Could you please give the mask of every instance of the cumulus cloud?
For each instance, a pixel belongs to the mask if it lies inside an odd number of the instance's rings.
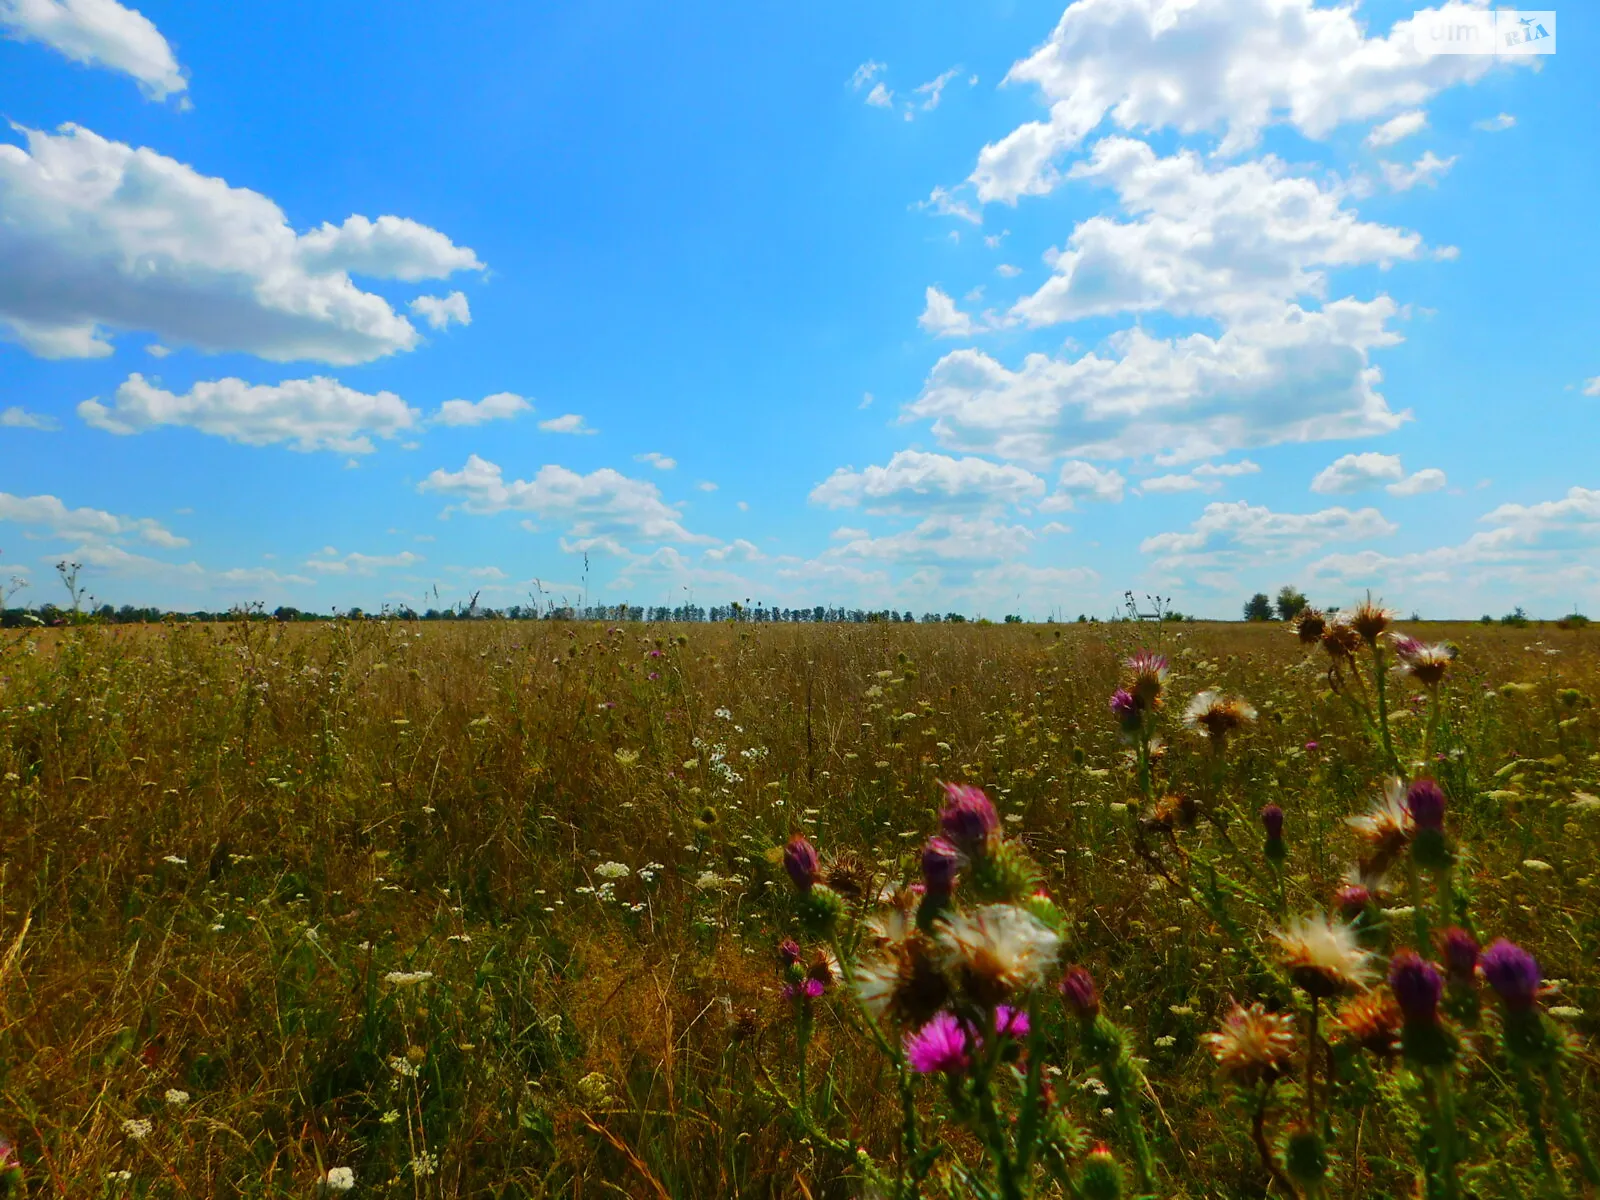
[[[1124,496],[1126,481],[1119,471],[1111,468],[1101,468],[1083,460],[1068,460],[1061,465],[1057,481],[1057,489],[1041,506],[1042,511],[1066,511],[1074,508],[1079,498],[1111,503],[1120,503]]]
[[[329,450],[344,454],[366,454],[374,451],[371,435],[389,439],[416,426],[420,414],[392,392],[362,393],[323,376],[270,385],[253,385],[235,377],[196,383],[184,395],[166,391],[135,372],[118,388],[110,407],[92,398],[77,407],[78,415],[91,426],[119,435],[139,434],[161,426],[185,427],[247,445],[286,443],[298,451]]]
[[[587,425],[584,418],[577,414],[566,414],[539,422],[539,429],[548,433],[580,435],[592,435],[599,432]]]
[[[1421,110],[1411,110],[1400,114],[1374,127],[1365,140],[1367,146],[1377,148],[1392,145],[1428,127],[1427,114]]]
[[[409,550],[390,555],[372,555],[356,552],[341,554],[332,547],[325,547],[319,554],[306,560],[303,565],[307,569],[323,575],[370,575],[380,570],[414,565],[424,561],[423,557]]]
[[[365,362],[415,346],[418,332],[387,300],[352,283],[349,271],[402,280],[429,278],[480,265],[471,251],[418,223],[394,217],[358,217],[299,236],[275,203],[257,192],[236,187],[148,149],[136,149],[69,123],[54,134],[23,129],[26,145],[0,144],[0,332],[43,358],[96,357],[112,353],[108,330],[144,330],[167,342],[213,352],[243,352],[274,361],[311,360],[343,365]]]
[[[509,391],[490,395],[477,402],[471,402],[459,399],[445,401],[433,419],[435,424],[450,426],[474,426],[490,421],[511,419],[524,412],[531,411],[533,407],[525,398]]]
[[[59,428],[59,424],[51,417],[13,405],[0,412],[0,427],[9,428],[30,429],[38,431],[53,431]]]
[[[1186,150],[1162,159],[1144,142],[1118,136],[1097,142],[1090,156],[1072,168],[1071,177],[1112,187],[1133,222],[1096,216],[1077,225],[1063,249],[1046,256],[1055,273],[1038,291],[1017,301],[1012,313],[1035,326],[1118,312],[1162,309],[1184,315],[1236,316],[1280,308],[1284,302],[1306,295],[1321,297],[1326,289],[1326,268],[1389,263],[1419,257],[1423,242],[1417,234],[1363,221],[1343,205],[1343,191],[1290,173],[1273,157],[1210,170],[1198,155]]]
[[[1432,186],[1451,168],[1456,160],[1455,156],[1441,160],[1431,151],[1427,151],[1410,166],[1381,161],[1380,168],[1386,185],[1393,191],[1405,191],[1419,185]]]
[[[1509,113],[1501,112],[1496,116],[1475,123],[1474,127],[1482,131],[1491,132],[1498,132],[1507,130],[1515,126],[1516,118]]]
[[[148,97],[158,100],[184,92],[188,83],[168,42],[148,17],[113,0],[0,0],[0,30],[13,38],[45,44],[74,62],[111,69],[133,77]]]
[[[1409,496],[1442,489],[1447,483],[1446,473],[1436,468],[1424,468],[1407,477],[1400,456],[1366,452],[1343,455],[1315,476],[1311,484],[1311,491],[1322,494],[1350,494],[1382,486],[1390,493],[1397,496]]]
[[[885,68],[886,64],[870,59],[857,66],[849,82],[852,89],[858,91],[872,83]]]
[[[75,539],[92,539],[97,542],[129,538],[168,548],[186,546],[187,540],[174,534],[155,519],[119,516],[103,510],[85,507],[70,509],[53,494],[22,497],[0,492],[0,522],[7,522],[40,530],[49,535]]]
[[[419,490],[457,498],[460,510],[475,514],[492,514],[507,510],[528,513],[540,519],[566,523],[574,538],[612,537],[624,541],[704,541],[684,528],[677,510],[665,502],[657,486],[604,467],[585,476],[555,464],[544,465],[531,480],[505,480],[500,466],[473,454],[459,472],[433,471],[419,486]]]
[[[885,466],[871,466],[860,471],[843,466],[811,491],[810,501],[835,509],[861,505],[878,512],[919,511],[937,507],[984,508],[1024,503],[1043,497],[1047,486],[1041,478],[1018,466],[997,464],[975,457],[956,458],[944,455],[908,450],[897,452]]]
[[[1169,494],[1193,491],[1214,492],[1220,490],[1224,479],[1259,473],[1259,465],[1248,459],[1226,464],[1201,464],[1189,472],[1169,474],[1147,478],[1140,483],[1139,490],[1147,494]]]
[[[1436,468],[1424,468],[1402,480],[1388,485],[1386,489],[1390,494],[1403,497],[1416,495],[1443,489],[1447,484],[1447,477],[1444,471]]]
[[[877,107],[888,108],[893,106],[893,93],[883,82],[878,82],[872,88],[866,98],[866,104]]]
[[[649,464],[659,470],[674,470],[678,465],[675,459],[656,451],[635,455],[635,461]]]
[[[1368,36],[1356,6],[1322,7],[1313,0],[1194,0],[1179,6],[1150,0],[1078,0],[1068,6],[1046,43],[1010,69],[1006,82],[1035,85],[1049,106],[1048,120],[1027,122],[981,151],[971,178],[981,201],[1015,202],[1020,196],[1047,193],[1059,183],[1058,158],[1097,128],[1108,117],[1123,130],[1175,129],[1184,134],[1217,133],[1225,155],[1252,147],[1265,127],[1285,122],[1307,137],[1322,138],[1340,124],[1414,109],[1445,88],[1478,80],[1498,65],[1495,55],[1429,55],[1416,47],[1410,18],[1395,23],[1385,36]]]
[[[424,295],[413,299],[409,306],[412,312],[425,321],[435,330],[441,330],[453,323],[470,326],[471,320],[470,308],[466,296],[461,291],[454,291],[442,297]]]
[[[839,560],[857,559],[875,562],[904,564],[985,563],[1008,560],[1026,555],[1036,536],[1024,526],[1005,523],[989,517],[972,517],[955,514],[929,516],[911,529],[876,537],[868,536],[853,538],[824,552],[824,558]]]
[[[1600,376],[1595,376],[1585,381],[1583,388],[1583,394],[1589,396],[1600,396]]]
[[[1407,418],[1390,410],[1377,388],[1382,373],[1369,362],[1369,351],[1400,340],[1387,326],[1396,306],[1385,296],[1369,302],[1342,299],[1312,313],[1291,305],[1272,317],[1238,322],[1216,338],[1202,333],[1161,340],[1136,327],[1111,337],[1108,356],[1093,351],[1072,359],[1030,354],[1015,371],[980,351],[965,348],[948,353],[933,367],[920,395],[903,409],[906,419],[932,419],[934,436],[947,448],[1039,463],[1063,454],[1095,459],[1156,455],[1171,463],[1213,457],[1236,449],[1391,432]]]
[[[937,287],[929,285],[925,292],[925,309],[918,319],[918,324],[926,331],[938,337],[968,336],[974,332],[974,323],[969,315],[959,310],[952,298]]]
[[[764,561],[766,557],[756,545],[744,539],[737,539],[725,546],[712,548],[705,551],[704,558],[712,563],[741,562],[755,562]]]
[[[1307,514],[1281,513],[1242,501],[1209,503],[1188,531],[1161,533],[1145,539],[1140,545],[1141,552],[1159,558],[1165,568],[1203,568],[1281,556],[1298,556],[1330,541],[1362,541],[1393,534],[1399,528],[1374,508],[1352,510],[1338,506]]]

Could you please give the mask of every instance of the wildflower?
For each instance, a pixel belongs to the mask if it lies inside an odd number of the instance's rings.
[[[127,1183],[131,1181],[133,1177],[132,1172],[126,1169],[108,1171],[105,1178],[108,1183]]]
[[[416,1066],[406,1056],[391,1056],[388,1061],[389,1068],[397,1075],[403,1078],[415,1078],[419,1076],[419,1072]]]
[[[353,1170],[348,1167],[333,1167],[328,1170],[322,1182],[326,1191],[336,1193],[345,1193],[353,1190],[355,1186],[355,1178]]]
[[[1340,887],[1335,894],[1335,900],[1344,919],[1352,923],[1365,913],[1372,899],[1371,892],[1364,885],[1352,883]]]
[[[397,987],[413,987],[424,983],[433,978],[433,972],[422,970],[420,971],[390,971],[385,976],[385,982]]]
[[[1508,1009],[1515,1013],[1525,1013],[1533,1008],[1541,980],[1538,964],[1531,954],[1506,939],[1499,939],[1482,952],[1478,965],[1488,983]]]
[[[971,1040],[967,1028],[951,1013],[944,1011],[937,1014],[916,1032],[906,1036],[903,1043],[908,1065],[919,1074],[959,1074],[970,1065],[969,1053]]]
[[[1275,934],[1293,982],[1314,997],[1326,998],[1363,987],[1372,976],[1368,953],[1360,947],[1351,927],[1320,915],[1292,918],[1286,928]]]
[[[140,1141],[149,1136],[153,1130],[153,1124],[150,1120],[142,1118],[132,1118],[122,1121],[122,1129],[129,1137],[136,1141]]]
[[[1346,619],[1340,618],[1329,622],[1322,635],[1321,642],[1323,648],[1336,663],[1351,657],[1361,648],[1361,637]]]
[[[1410,675],[1419,682],[1430,687],[1436,686],[1444,677],[1457,652],[1455,647],[1447,643],[1425,644],[1413,638],[1393,636],[1392,641],[1396,654]]]
[[[577,1081],[576,1088],[580,1100],[585,1104],[591,1106],[598,1106],[612,1100],[613,1083],[603,1072],[595,1071],[587,1074]]]
[[[1405,806],[1417,831],[1442,831],[1447,800],[1442,790],[1436,782],[1430,779],[1420,779],[1412,783],[1405,796]]]
[[[858,962],[855,969],[855,988],[861,1003],[879,1021],[887,1020],[915,1029],[924,1024],[948,1002],[951,989],[936,960],[932,941],[908,920],[902,910],[896,910],[896,915],[868,927],[880,936],[880,952]]]
[[[1270,803],[1261,808],[1259,816],[1266,834],[1264,852],[1267,858],[1275,862],[1281,862],[1286,855],[1286,849],[1283,839],[1283,833],[1285,814],[1280,806]]]
[[[602,879],[613,880],[629,877],[632,873],[630,868],[623,863],[612,861],[607,861],[594,868],[594,874]]]
[[[165,1091],[164,1098],[167,1104],[177,1107],[185,1106],[191,1099],[190,1093],[180,1089],[172,1088]]]
[[[992,904],[945,918],[939,923],[936,938],[943,966],[958,977],[966,994],[981,1004],[993,1005],[1038,983],[1054,961],[1059,948],[1059,937],[1030,913],[1008,904]]]
[[[1120,1200],[1124,1193],[1125,1185],[1123,1170],[1105,1143],[1101,1142],[1095,1144],[1086,1157],[1079,1179],[1079,1191],[1090,1200]]]
[[[861,856],[850,850],[842,850],[832,855],[824,866],[822,872],[822,879],[833,891],[847,898],[858,899],[866,894],[872,879],[873,870]]]
[[[1138,703],[1140,708],[1146,710],[1158,707],[1162,690],[1169,674],[1168,660],[1163,656],[1141,649],[1126,661],[1127,679],[1126,687]]]
[[[1000,1004],[995,1011],[995,1032],[1001,1037],[1014,1039],[1019,1041],[1027,1038],[1030,1032],[1030,1021],[1027,1011]]]
[[[1136,697],[1125,688],[1118,688],[1112,695],[1109,702],[1110,711],[1124,732],[1132,733],[1139,728],[1142,718],[1142,709]]]
[[[820,864],[818,855],[814,847],[806,837],[797,834],[790,838],[783,851],[783,865],[797,890],[803,893],[808,893],[820,878]]]
[[[380,1118],[380,1122],[384,1125],[395,1125],[400,1119],[401,1114],[396,1110],[391,1109],[386,1111]]]
[[[1386,782],[1383,794],[1365,814],[1347,819],[1347,824],[1368,847],[1362,862],[1363,871],[1381,875],[1408,846],[1415,832],[1415,821],[1406,802],[1406,790],[1401,780],[1392,777]]]
[[[1411,950],[1401,950],[1392,958],[1388,978],[1389,985],[1407,1023],[1436,1024],[1438,1020],[1438,1006],[1442,993],[1443,981],[1438,969]]]
[[[1175,828],[1188,829],[1193,827],[1198,815],[1198,804],[1187,794],[1163,795],[1156,801],[1150,816],[1145,822],[1146,827],[1153,830],[1169,831]]]
[[[933,836],[924,844],[921,860],[922,875],[928,894],[947,898],[953,890],[959,865],[959,853],[955,845],[945,837]]]
[[[1225,697],[1214,689],[1197,693],[1186,707],[1183,718],[1185,724],[1208,737],[1213,750],[1220,752],[1225,748],[1228,737],[1256,719],[1257,710],[1245,700],[1235,697]]]
[[[1372,1052],[1386,1056],[1394,1053],[1403,1014],[1391,993],[1372,989],[1352,997],[1343,1004],[1333,1022],[1334,1028],[1350,1041]]]
[[[945,784],[946,800],[940,812],[940,824],[943,835],[963,853],[972,856],[981,855],[998,836],[1000,822],[993,804],[982,789],[969,785]]]
[[[698,812],[694,820],[694,824],[697,831],[703,834],[708,834],[715,830],[719,822],[719,815],[717,809],[711,806],[704,806]]]
[[[806,980],[808,984],[816,984],[820,990],[810,992],[813,996],[829,990],[842,980],[842,973],[838,958],[832,951],[825,948],[818,948],[813,954],[812,958],[806,969]]]
[[[1470,984],[1474,980],[1480,949],[1478,942],[1466,930],[1452,925],[1438,935],[1437,942],[1448,980],[1454,984]]]
[[[799,945],[791,938],[786,938],[779,944],[778,955],[780,966],[785,968],[797,966],[802,960],[802,951]]]
[[[1320,641],[1327,626],[1327,620],[1322,611],[1308,607],[1301,610],[1295,619],[1292,626],[1300,642],[1306,645],[1315,645]]]
[[[1287,1014],[1268,1012],[1258,1001],[1247,1008],[1236,1003],[1224,1019],[1220,1030],[1202,1035],[1201,1041],[1207,1045],[1219,1068],[1233,1081],[1247,1087],[1264,1080],[1270,1081],[1280,1076],[1294,1055],[1296,1043],[1293,1018]]]
[[[1369,595],[1350,615],[1349,622],[1352,629],[1370,646],[1377,647],[1379,637],[1385,633],[1397,613],[1382,606],[1381,602],[1374,602]]]
[[[1060,988],[1067,1005],[1080,1019],[1092,1021],[1099,1013],[1100,1006],[1097,988],[1092,975],[1082,966],[1074,965],[1068,967],[1060,984]]]
[[[409,1164],[414,1177],[430,1177],[436,1172],[438,1165],[438,1160],[437,1156],[427,1151],[422,1151]]]

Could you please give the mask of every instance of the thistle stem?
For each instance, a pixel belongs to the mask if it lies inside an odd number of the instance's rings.
[[[1429,1070],[1427,1077],[1427,1090],[1432,1109],[1432,1138],[1438,1165],[1437,1175],[1443,1200],[1458,1200],[1459,1188],[1456,1173],[1454,1140],[1455,1128],[1455,1108],[1448,1066]]]
[[[1566,1095],[1558,1062],[1553,1062],[1545,1069],[1545,1076],[1562,1134],[1570,1149],[1578,1159],[1585,1178],[1592,1185],[1600,1185],[1600,1165],[1589,1147],[1582,1125],[1580,1116]]]
[[[1385,659],[1381,644],[1376,642],[1373,646],[1373,670],[1377,707],[1377,721],[1383,750],[1390,768],[1398,775],[1402,773],[1398,758],[1394,750],[1390,726],[1386,690],[1386,674]]]

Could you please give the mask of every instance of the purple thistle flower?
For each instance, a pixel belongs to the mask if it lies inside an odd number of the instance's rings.
[[[1442,977],[1436,967],[1411,950],[1402,950],[1393,957],[1388,977],[1390,987],[1407,1022],[1415,1024],[1432,1024],[1438,1021],[1437,1010],[1443,987]]]
[[[1089,1020],[1098,1015],[1100,1006],[1097,988],[1092,975],[1083,967],[1074,965],[1067,968],[1061,983],[1060,988],[1068,1006],[1081,1019]]]
[[[1130,732],[1138,728],[1141,718],[1141,707],[1136,697],[1125,688],[1118,688],[1112,695],[1109,702],[1110,711],[1121,727]]]
[[[791,938],[785,938],[778,946],[778,955],[780,966],[786,968],[795,966],[802,961],[802,951],[797,942]]]
[[[1303,749],[1309,753],[1317,751],[1319,747],[1319,743],[1315,740],[1305,742]]]
[[[966,1028],[952,1013],[940,1011],[919,1030],[905,1037],[904,1047],[908,1063],[918,1074],[957,1073],[965,1070],[969,1064],[970,1037]]]
[[[812,977],[808,977],[801,986],[805,996],[812,998],[817,998],[823,995],[826,989],[826,985],[822,980]]]
[[[1540,970],[1534,957],[1522,948],[1505,939],[1499,939],[1482,952],[1478,965],[1489,984],[1510,1011],[1525,1012],[1533,1007],[1541,980]]]
[[[796,835],[790,838],[783,851],[783,866],[797,889],[803,893],[808,892],[819,878],[820,863],[816,848],[802,835]]]
[[[1372,898],[1369,889],[1356,883],[1341,887],[1335,894],[1336,902],[1344,919],[1348,922],[1353,922],[1365,912]]]
[[[993,804],[980,787],[958,784],[945,784],[947,800],[939,815],[942,833],[962,851],[968,854],[978,853],[987,848],[989,842],[998,833],[1000,821]]]
[[[1473,981],[1481,947],[1469,932],[1459,927],[1452,926],[1442,931],[1438,939],[1439,947],[1449,979],[1457,983],[1469,983]]]
[[[1420,779],[1412,783],[1406,794],[1405,803],[1418,830],[1442,831],[1446,805],[1446,797],[1437,783],[1430,779]]]
[[[1030,1030],[1029,1014],[1023,1010],[1000,1004],[995,1011],[995,1021],[996,1031],[999,1036],[1022,1040],[1028,1037]]]
[[[1276,804],[1269,803],[1260,810],[1259,816],[1266,833],[1267,839],[1276,842],[1282,839],[1285,815],[1281,807]]]
[[[952,842],[942,836],[933,836],[927,842],[922,851],[921,867],[928,894],[948,897],[953,892],[960,859],[959,852]]]

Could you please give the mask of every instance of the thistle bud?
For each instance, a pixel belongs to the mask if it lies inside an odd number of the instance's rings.
[[[1359,884],[1350,884],[1340,887],[1334,895],[1342,917],[1348,923],[1354,924],[1358,919],[1365,914],[1372,899],[1371,893],[1366,887]]]
[[[783,864],[796,889],[802,893],[808,893],[820,878],[820,861],[817,851],[807,838],[802,835],[796,835],[790,838],[783,851]]]
[[[1541,979],[1538,964],[1531,954],[1507,940],[1499,939],[1483,951],[1478,964],[1486,980],[1508,1010],[1514,1013],[1522,1013],[1533,1009]]]
[[[1438,935],[1438,946],[1446,971],[1448,981],[1453,984],[1468,985],[1474,982],[1480,951],[1479,943],[1466,930],[1452,925]]]
[[[1285,1147],[1285,1164],[1291,1177],[1305,1188],[1312,1189],[1321,1184],[1328,1171],[1328,1155],[1322,1139],[1313,1129],[1301,1127],[1290,1132]]]
[[[1097,1143],[1086,1157],[1079,1178],[1079,1190],[1089,1200],[1119,1200],[1124,1194],[1125,1183],[1122,1169],[1105,1143]]]
[[[1112,695],[1109,702],[1110,711],[1122,729],[1129,733],[1135,732],[1140,726],[1142,715],[1141,707],[1135,696],[1125,688],[1118,688]]]
[[[970,785],[946,784],[946,802],[940,813],[941,831],[964,854],[975,856],[983,854],[998,835],[1000,822],[993,804],[981,789]]]
[[[1442,831],[1447,802],[1444,793],[1437,783],[1430,779],[1419,779],[1411,784],[1406,794],[1406,806],[1418,831]]]
[[[1438,1023],[1438,1006],[1442,994],[1443,980],[1438,970],[1412,950],[1402,950],[1392,958],[1388,981],[1407,1023],[1434,1024]]]
[[[1091,974],[1082,966],[1074,965],[1067,968],[1061,983],[1060,988],[1067,1005],[1080,1020],[1092,1021],[1099,1015],[1100,1005],[1096,984]]]
[[[1261,809],[1259,814],[1266,836],[1264,851],[1266,857],[1275,862],[1281,862],[1286,856],[1286,848],[1283,838],[1285,814],[1280,806],[1269,803]]]
[[[942,836],[934,836],[927,841],[922,851],[921,868],[928,895],[947,897],[953,892],[959,867],[959,852],[952,842]]]

